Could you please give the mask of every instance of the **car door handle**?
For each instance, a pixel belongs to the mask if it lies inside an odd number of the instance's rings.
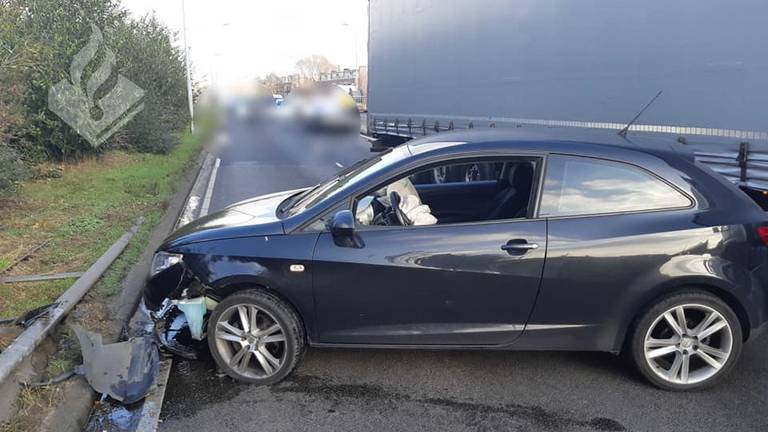
[[[529,243],[524,240],[512,240],[506,244],[501,246],[501,249],[511,253],[514,252],[519,252],[524,253],[528,251],[538,249],[539,245],[535,243]]]

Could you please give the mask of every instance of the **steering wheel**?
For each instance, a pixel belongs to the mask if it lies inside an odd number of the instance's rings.
[[[405,214],[400,207],[401,199],[400,195],[395,191],[389,192],[390,205],[398,220],[402,226],[408,226],[412,224],[410,220]]]

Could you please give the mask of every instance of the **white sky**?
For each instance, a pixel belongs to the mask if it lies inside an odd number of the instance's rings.
[[[187,34],[194,75],[198,81],[210,83],[211,77],[216,85],[231,85],[273,72],[282,75],[293,73],[296,60],[311,54],[325,55],[332,63],[351,68],[355,66],[355,51],[359,65],[367,65],[367,0],[186,0]],[[122,5],[138,17],[154,11],[157,17],[172,29],[178,31],[178,44],[182,46],[182,0],[122,0]]]

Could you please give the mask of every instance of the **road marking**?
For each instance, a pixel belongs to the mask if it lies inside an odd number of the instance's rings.
[[[341,163],[337,162],[336,161],[335,165],[340,168],[343,168],[344,167]]]
[[[209,210],[210,204],[219,166],[221,161],[217,158],[214,165],[208,184],[204,198],[199,217],[207,216]]]
[[[145,398],[139,416],[140,420],[134,432],[156,432],[166,389],[170,374],[173,359],[169,358],[160,362],[160,370],[155,390]]]
[[[177,222],[177,228],[178,228],[187,224],[193,220],[194,211],[197,209],[200,203],[200,198],[197,196],[190,196],[184,211],[181,216]]]

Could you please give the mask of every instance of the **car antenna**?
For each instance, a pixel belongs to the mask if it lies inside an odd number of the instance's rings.
[[[641,116],[663,93],[663,90],[660,90],[643,108],[625,127],[618,132],[618,135],[622,137],[622,138],[626,138],[628,132],[629,132],[630,128]]]

